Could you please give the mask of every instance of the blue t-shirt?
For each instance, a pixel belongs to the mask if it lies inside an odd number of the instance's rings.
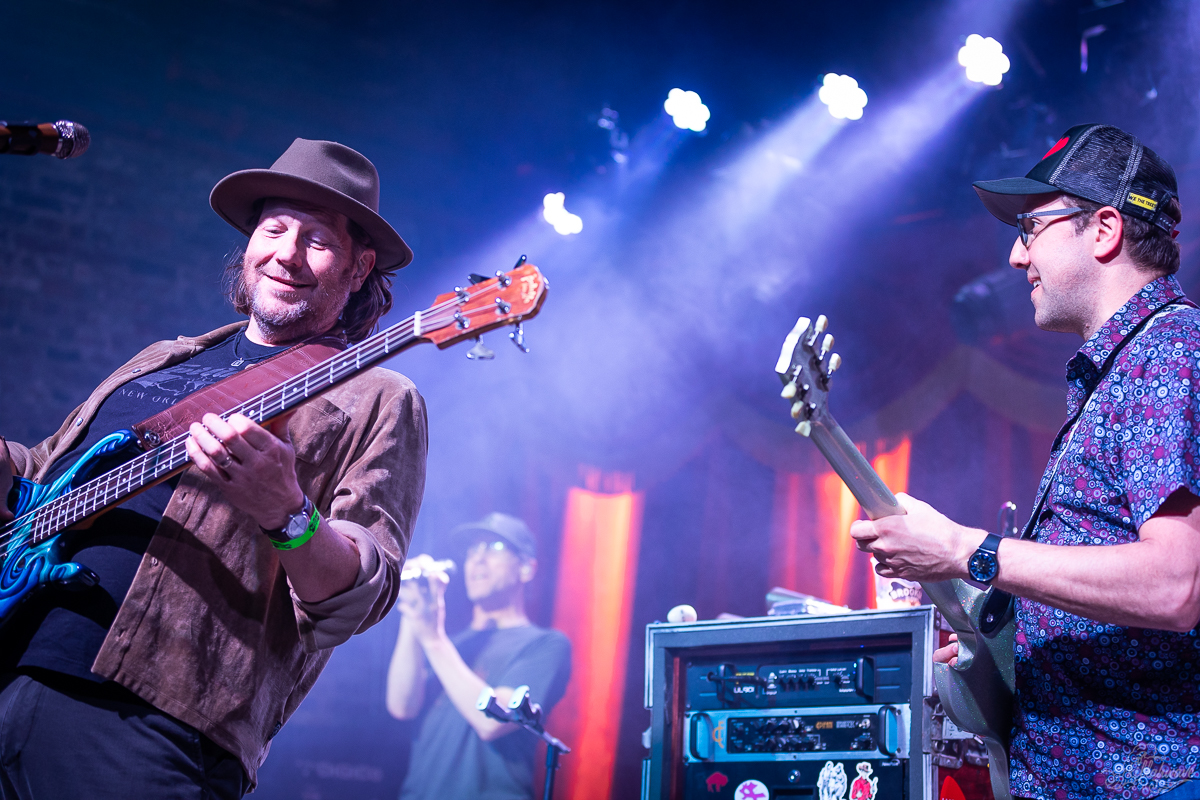
[[[73,592],[50,586],[27,599],[0,632],[0,671],[16,667],[46,669],[93,681],[101,681],[90,670],[178,482],[178,475],[130,499],[98,518],[88,530],[64,533],[65,558],[83,564],[99,576],[98,585]],[[135,424],[171,406],[188,395],[273,355],[280,349],[252,343],[240,332],[185,361],[141,376],[119,387],[103,402],[81,443],[54,463],[45,478],[47,484],[68,471],[85,452],[104,436]]]
[[[435,675],[430,674],[423,707],[400,800],[446,800],[450,798],[476,798],[480,800],[526,800],[534,797],[533,777],[535,753],[540,740],[526,730],[516,730],[489,743],[482,740],[448,699]],[[562,632],[533,626],[465,631],[453,637],[453,642],[465,663],[490,686],[516,687],[528,684],[530,700],[541,705],[546,715],[563,696],[570,676],[570,643]]]

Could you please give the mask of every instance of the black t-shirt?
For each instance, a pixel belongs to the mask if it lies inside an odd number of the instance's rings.
[[[133,497],[97,519],[88,530],[63,533],[64,558],[84,565],[98,575],[100,584],[74,592],[51,587],[28,598],[0,632],[0,671],[18,667],[47,669],[94,681],[100,680],[90,669],[133,579],[152,536],[178,483],[178,476]],[[278,348],[255,344],[240,332],[188,360],[139,377],[115,390],[102,404],[81,443],[54,463],[43,481],[48,484],[67,472],[86,451],[107,434],[125,429],[169,407],[190,394],[275,354]]]
[[[448,699],[435,675],[431,674],[426,689],[426,701],[412,749],[409,769],[401,793],[401,800],[445,800],[449,798],[478,798],[482,800],[523,800],[534,797],[533,777],[535,752],[540,739],[525,730],[517,730],[488,743],[482,740]],[[570,674],[570,642],[561,632],[533,626],[479,630],[468,629],[452,639],[465,663],[491,687],[529,685],[531,701],[540,704],[546,714],[563,697]]]

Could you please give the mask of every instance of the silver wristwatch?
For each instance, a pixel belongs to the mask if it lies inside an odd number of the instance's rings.
[[[283,549],[290,549],[297,546],[311,536],[310,525],[315,512],[314,504],[305,494],[303,506],[300,511],[289,515],[287,520],[281,528],[273,529],[262,529],[275,545],[284,545]]]

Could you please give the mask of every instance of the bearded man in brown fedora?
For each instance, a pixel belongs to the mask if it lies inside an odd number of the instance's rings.
[[[400,571],[424,489],[427,430],[424,403],[409,379],[374,367],[304,404],[286,423],[263,427],[241,415],[206,414],[191,426],[187,449],[192,468],[103,514],[86,533],[64,541],[66,557],[90,570],[96,583],[74,593],[49,589],[30,596],[0,631],[0,798],[237,798],[253,787],[272,738],[310,690],[334,647],[382,619],[396,599]],[[195,391],[268,358],[290,345],[314,339],[352,343],[366,338],[391,305],[390,276],[411,261],[412,251],[378,212],[379,174],[364,156],[341,144],[297,139],[271,168],[236,172],[216,184],[209,201],[219,216],[250,237],[244,254],[227,272],[230,299],[249,321],[149,346],[103,382],[51,438],[31,448],[0,441],[0,471],[50,484],[105,435],[149,417]],[[13,516],[0,504],[0,523]]]

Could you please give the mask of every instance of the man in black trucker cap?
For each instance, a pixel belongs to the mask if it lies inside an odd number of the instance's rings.
[[[413,253],[379,214],[379,173],[366,157],[339,143],[296,139],[270,168],[238,171],[219,181],[209,199],[214,211],[250,239],[227,273],[234,308],[250,318],[202,335],[154,343],[105,380],[51,438],[31,448],[0,441],[0,474],[12,473],[46,484],[64,477],[69,467],[103,438],[171,408],[183,427],[155,451],[185,443],[190,468],[105,512],[88,530],[61,537],[63,558],[82,566],[73,593],[52,586],[17,605],[0,629],[0,799],[67,798],[239,798],[252,787],[271,740],[309,692],[336,645],[384,618],[398,594],[400,571],[423,492],[427,440],[424,403],[409,379],[385,369],[370,368],[297,407],[289,419],[260,426],[246,416],[178,411],[181,399],[297,344],[318,339],[334,352],[367,337],[391,304],[390,275],[410,262]],[[10,575],[26,570],[43,554],[18,554],[6,564],[0,601],[9,600]],[[0,525],[13,517],[0,505]]]
[[[920,580],[968,578],[1014,596],[1016,697],[1009,745],[1011,794],[1031,798],[1200,798],[1200,636],[1200,393],[1200,311],[1185,297],[1175,277],[1180,257],[1173,235],[1181,218],[1174,172],[1169,165],[1132,135],[1109,125],[1082,125],[1069,129],[1025,177],[974,183],[987,210],[1019,231],[1009,261],[1028,275],[1036,324],[1043,329],[1079,334],[1084,344],[1067,364],[1068,408],[1022,537],[1007,539],[955,523],[921,501],[900,495],[907,515],[854,523],[851,531],[861,549],[876,554],[881,574]],[[955,664],[956,642],[934,656]]]
[[[403,581],[398,604],[402,621],[387,680],[387,708],[397,719],[419,719],[408,772],[401,793],[402,800],[437,800],[441,798],[479,798],[483,800],[508,800],[534,797],[533,774],[537,738],[513,725],[498,722],[476,709],[476,702],[484,688],[491,688],[503,706],[518,686],[528,686],[530,699],[548,713],[564,694],[570,671],[570,643],[562,633],[533,625],[525,611],[525,592],[536,571],[536,540],[525,522],[496,511],[479,521],[461,525],[450,532],[450,547],[463,561],[463,575],[467,596],[473,606],[470,627],[450,638],[446,633],[444,594],[448,578],[427,554],[413,558],[409,567],[424,565],[422,577]]]

